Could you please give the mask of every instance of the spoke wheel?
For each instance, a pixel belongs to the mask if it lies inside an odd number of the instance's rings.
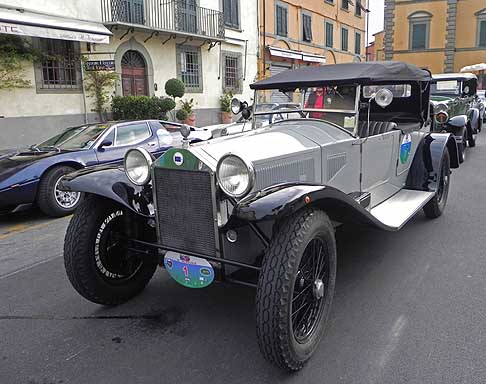
[[[294,284],[294,291],[291,306],[291,316],[293,332],[296,341],[300,343],[305,343],[315,330],[322,311],[328,284],[326,277],[326,266],[329,262],[326,258],[327,250],[323,241],[319,238],[315,238],[310,241],[305,250],[299,266],[299,270],[296,276],[296,280]]]
[[[450,160],[448,150],[445,150],[442,159],[440,172],[438,176],[436,195],[425,205],[423,209],[425,214],[429,218],[436,218],[442,215],[445,208],[448,196],[450,185]]]
[[[323,211],[312,208],[308,208],[279,223],[263,259],[257,290],[256,311],[258,344],[265,358],[272,363],[284,369],[293,371],[301,369],[310,358],[318,346],[323,334],[333,298],[336,273],[336,250],[333,227],[328,217]]]

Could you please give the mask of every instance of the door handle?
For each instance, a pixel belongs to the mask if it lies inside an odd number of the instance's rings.
[[[152,147],[156,146],[156,142],[150,142],[149,141],[148,146]]]

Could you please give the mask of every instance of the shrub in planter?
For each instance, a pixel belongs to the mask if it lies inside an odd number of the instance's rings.
[[[186,121],[189,115],[187,111],[183,109],[181,109],[176,112],[176,117],[178,120],[183,122]]]
[[[227,124],[231,123],[232,121],[231,102],[233,98],[233,94],[230,90],[229,92],[225,92],[220,98],[221,115],[222,123]]]

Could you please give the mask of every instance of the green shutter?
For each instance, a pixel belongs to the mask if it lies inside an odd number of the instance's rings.
[[[427,48],[427,24],[425,23],[414,23],[416,24],[412,24],[412,50],[422,50]]]
[[[479,27],[480,31],[479,32],[479,40],[478,45],[481,47],[486,47],[486,20],[482,20],[481,22],[480,20]]]

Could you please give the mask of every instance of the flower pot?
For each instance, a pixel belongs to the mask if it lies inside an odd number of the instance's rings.
[[[195,126],[196,122],[196,115],[193,113],[192,113],[188,115],[187,119],[182,122],[185,124],[191,126]]]
[[[232,112],[221,112],[221,119],[223,124],[228,124],[232,123],[232,117],[233,119]]]

